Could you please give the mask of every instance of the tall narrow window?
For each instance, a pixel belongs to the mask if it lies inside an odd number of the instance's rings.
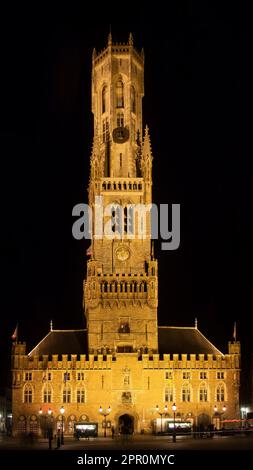
[[[26,372],[25,375],[25,381],[31,381],[32,379],[32,372]]]
[[[199,392],[199,401],[202,402],[207,402],[208,400],[208,395],[207,386],[205,384],[201,384]]]
[[[33,395],[32,388],[31,386],[26,386],[24,390],[24,403],[32,403],[33,399]]]
[[[171,402],[175,401],[173,399],[173,387],[171,386],[167,387],[165,389],[164,401],[167,402]]]
[[[123,216],[124,214],[124,233],[133,235],[134,233],[134,210],[132,205],[130,203],[129,205],[124,207]]]
[[[122,220],[122,208],[117,204],[113,205],[112,205],[111,209],[112,219],[111,217],[112,228],[112,232],[121,234]]]
[[[70,403],[71,401],[71,389],[69,388],[67,388],[63,390],[63,403]]]
[[[52,393],[51,386],[47,385],[45,385],[43,395],[43,402],[46,403],[51,403],[52,401]]]
[[[122,168],[122,153],[120,153],[120,168]]]
[[[216,394],[216,401],[219,402],[224,402],[225,400],[225,388],[223,384],[221,384],[217,387]]]
[[[85,403],[85,392],[84,388],[81,388],[77,390],[77,403]]]
[[[131,93],[131,111],[134,113],[136,113],[136,95],[135,90],[133,86],[131,86],[130,95]]]
[[[102,90],[102,114],[106,112],[107,110],[107,88],[105,85]]]
[[[128,225],[128,208],[126,207],[124,207],[124,232],[127,233]]]
[[[124,113],[118,113],[117,116],[117,127],[124,127]]]
[[[123,108],[124,106],[124,86],[122,80],[118,80],[116,84],[116,107],[119,108]]]
[[[189,385],[185,385],[184,387],[183,385],[182,392],[182,401],[185,402],[190,402],[191,398],[191,392],[190,387]]]

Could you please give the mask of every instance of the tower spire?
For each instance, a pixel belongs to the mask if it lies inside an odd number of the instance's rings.
[[[128,42],[129,46],[133,46],[133,36],[131,32],[130,31],[129,38]]]
[[[195,318],[195,329],[198,329],[198,320],[199,319]]]
[[[50,331],[53,331],[53,321],[51,318],[50,323]]]

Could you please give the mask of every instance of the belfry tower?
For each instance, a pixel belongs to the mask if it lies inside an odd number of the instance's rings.
[[[91,257],[87,264],[87,277],[84,283],[84,305],[87,324],[89,353],[97,353],[158,352],[157,316],[158,290],[157,265],[151,245],[150,206],[152,199],[152,154],[148,127],[143,134],[142,117],[142,99],[144,95],[144,54],[137,51],[133,45],[133,38],[131,33],[127,44],[114,44],[110,33],[107,46],[100,54],[93,50],[92,67],[92,110],[94,117],[94,138],[91,159],[89,194],[89,204],[93,214]],[[98,207],[102,213],[100,227],[103,233],[97,233],[98,218]]]

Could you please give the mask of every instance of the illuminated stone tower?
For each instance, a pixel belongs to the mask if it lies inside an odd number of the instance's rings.
[[[110,33],[107,47],[98,54],[93,50],[92,71],[92,110],[94,117],[94,138],[92,151],[89,190],[89,204],[93,212],[93,230],[91,250],[91,258],[87,264],[87,276],[84,286],[84,303],[88,334],[89,353],[136,352],[158,352],[157,313],[158,283],[157,274],[157,262],[154,258],[151,246],[151,232],[149,210],[144,218],[134,212],[133,205],[142,205],[147,208],[152,201],[152,156],[149,133],[146,126],[143,137],[142,114],[142,99],[144,95],[144,54],[138,52],[134,47],[131,33],[127,44],[113,44]],[[95,234],[95,207],[101,205],[104,211],[102,223],[103,235]]]

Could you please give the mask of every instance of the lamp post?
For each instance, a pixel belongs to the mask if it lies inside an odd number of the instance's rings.
[[[49,448],[51,451],[52,447],[52,439],[53,435],[52,428],[52,423],[50,417],[51,419],[52,411],[50,407],[48,410],[48,415],[50,422],[49,420],[48,432],[48,436]]]
[[[221,419],[221,426],[223,429],[223,425],[224,415],[226,411],[226,407],[224,404],[222,408]]]
[[[176,442],[176,431],[175,422],[176,410],[177,408],[175,402],[172,406],[173,416],[173,442]]]
[[[104,437],[106,437],[106,428],[107,424],[106,417],[110,414],[111,410],[110,404],[108,408],[108,409],[104,411],[103,410],[102,406],[100,406],[99,410],[100,414],[104,417]]]
[[[61,416],[61,443],[63,446],[64,442],[64,415],[65,411],[64,406],[61,406],[60,410]]]
[[[224,420],[223,416],[226,411],[226,405],[223,405],[222,410],[223,411],[218,412],[218,408],[216,404],[214,407],[214,412],[217,417],[218,414],[219,424],[220,422],[220,427],[222,430],[223,426],[223,418]]]
[[[159,406],[157,404],[156,406],[156,410],[159,415],[160,415],[161,421],[161,429],[160,431],[162,435],[162,418],[163,414],[166,414],[168,410],[168,408],[167,403],[164,407],[164,412],[163,412],[159,410]]]
[[[42,413],[42,408],[40,408],[39,411],[39,419],[40,433],[42,436],[42,424],[41,426],[42,422],[41,424],[41,418],[43,411]]]

